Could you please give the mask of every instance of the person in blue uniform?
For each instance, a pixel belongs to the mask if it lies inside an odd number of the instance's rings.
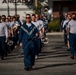
[[[40,52],[41,44],[41,40],[39,36],[36,38],[36,45],[35,43],[36,49],[35,58],[36,60]],[[39,31],[38,27],[41,29],[39,26],[41,25],[39,23],[41,22],[36,21],[35,13],[34,15],[33,13],[31,19],[33,20],[31,21],[33,25],[34,24],[38,30],[38,35],[40,30]]]
[[[17,48],[18,37],[18,33],[19,29],[18,27],[21,25],[16,21],[16,17],[14,15],[13,17],[13,21],[11,23],[11,29],[12,35],[12,39],[14,43],[13,45],[15,49],[16,48]]]
[[[69,14],[67,14],[66,20],[64,20],[63,24],[62,31],[64,34],[64,42],[67,46],[67,50],[69,51],[70,49],[69,40],[67,34],[67,27],[69,23],[71,20],[71,15]]]
[[[36,60],[39,53],[40,47],[40,40],[39,35],[36,39],[36,44],[35,42],[36,49],[35,53],[36,52],[35,54],[35,58]],[[35,14],[33,14],[31,18],[32,22],[31,20],[32,24],[34,24],[36,26],[37,24],[37,22],[35,20]],[[38,27],[36,27],[36,28],[37,28]],[[39,31],[38,32],[39,34]]]
[[[42,39],[44,36],[44,25],[42,20],[40,20],[40,18],[38,14],[35,14],[35,19],[36,23],[33,22],[37,28],[39,33],[39,37],[37,39],[36,37],[37,46],[38,44],[38,48],[35,58],[36,60],[38,56],[42,49]]]
[[[74,59],[75,53],[75,49],[76,45],[75,47],[76,37],[76,13],[72,13],[72,18],[70,22],[68,23],[67,30],[67,34],[69,35],[67,35],[69,39],[70,47],[70,54],[71,52],[70,57],[72,59]]]
[[[20,29],[19,38],[20,45],[23,49],[24,55],[24,69],[28,71],[32,70],[32,66],[34,65],[35,59],[35,37],[39,36],[38,35],[37,31],[38,33],[38,31],[35,26],[35,24],[34,26],[31,22],[31,18],[30,14],[26,14],[26,23],[23,24]]]
[[[5,59],[4,58],[5,52],[6,52],[5,47],[5,42],[7,42],[8,38],[8,30],[6,25],[4,21],[6,19],[2,17],[2,23],[0,20],[0,52],[1,60]]]

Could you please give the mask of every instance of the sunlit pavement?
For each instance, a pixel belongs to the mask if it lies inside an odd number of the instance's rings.
[[[1,61],[3,60],[0,60],[0,75],[76,75],[76,56],[75,54],[75,59],[70,59],[70,53],[71,52],[67,51],[67,47],[65,45],[63,41],[63,34],[61,33],[48,33],[47,36],[49,39],[49,43],[43,46],[43,47],[42,51],[38,57],[38,59],[36,59],[35,66],[33,66],[33,70],[32,71],[28,71],[24,70],[23,58],[23,54],[19,55],[22,51],[23,50],[19,47],[13,50],[13,52],[6,57],[5,56],[5,60]]]

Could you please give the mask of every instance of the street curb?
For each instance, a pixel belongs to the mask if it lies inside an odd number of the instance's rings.
[[[51,33],[47,33],[46,35],[63,35],[63,32],[49,32]]]

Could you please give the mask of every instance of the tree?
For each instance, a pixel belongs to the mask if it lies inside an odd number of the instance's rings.
[[[35,10],[35,13],[40,15],[41,13],[41,8],[43,7],[40,2],[40,0],[37,0],[37,3],[34,10]]]

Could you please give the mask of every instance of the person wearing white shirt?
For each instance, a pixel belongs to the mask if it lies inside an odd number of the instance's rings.
[[[14,41],[13,49],[15,47],[16,48],[17,47],[18,37],[18,27],[21,25],[16,21],[16,17],[14,16],[13,15],[13,20],[10,25],[11,31],[12,36],[11,36],[13,43]]]
[[[74,54],[75,48],[76,36],[76,13],[72,13],[72,19],[68,24],[67,29],[68,27],[67,31],[69,38],[70,46],[70,50],[71,54],[70,57],[72,59],[74,59]]]
[[[36,27],[38,28],[39,32],[41,38],[43,38],[44,34],[44,24],[42,20],[39,20],[39,15],[37,14],[35,14],[36,20],[35,21],[37,22]]]
[[[64,41],[67,46],[67,50],[70,50],[69,40],[67,34],[67,29],[68,23],[69,23],[71,19],[71,15],[69,14],[68,13],[66,19],[63,23],[63,28],[62,26],[64,35]]]
[[[35,47],[36,45],[35,55],[35,59],[37,59],[40,49],[41,43],[41,41],[39,37],[40,36],[36,37],[36,42]],[[34,19],[36,19],[35,14],[33,14],[31,19],[33,20],[31,21],[33,25],[34,24],[38,30],[38,34],[39,32],[38,24],[37,21]]]
[[[0,51],[1,59],[3,60],[4,59],[5,51],[5,42],[7,42],[8,36],[8,30],[6,25],[3,21],[2,24],[0,21]]]

